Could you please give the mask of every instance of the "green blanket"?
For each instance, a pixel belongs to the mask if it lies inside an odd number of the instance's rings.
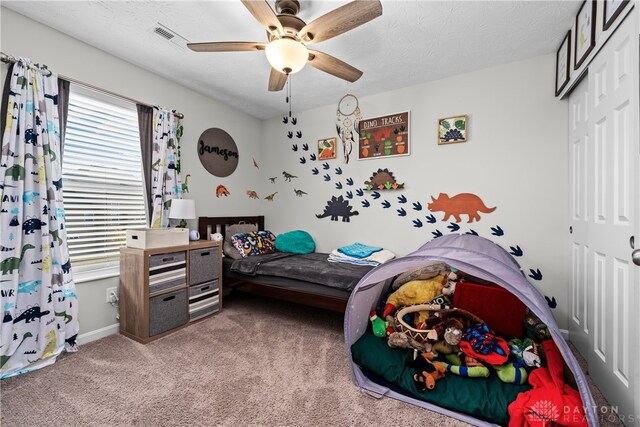
[[[509,419],[508,410],[508,405],[517,398],[518,393],[527,391],[532,388],[527,384],[521,386],[503,383],[493,372],[488,378],[467,378],[449,374],[444,378],[437,381],[435,389],[426,391],[421,393],[417,391],[412,378],[415,371],[409,364],[412,359],[412,351],[393,349],[387,346],[386,340],[374,336],[371,332],[367,331],[351,348],[354,362],[402,388],[418,399],[429,402],[450,410],[467,414],[498,424],[506,425]]]

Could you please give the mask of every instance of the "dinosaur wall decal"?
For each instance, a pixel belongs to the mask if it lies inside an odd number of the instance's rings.
[[[330,201],[328,201],[323,213],[321,214],[316,214],[316,218],[324,218],[329,217],[333,221],[338,221],[338,217],[342,217],[342,222],[350,222],[350,217],[359,214],[358,211],[352,211],[352,206],[350,206],[348,200],[345,200],[342,195],[338,197],[334,196],[333,195]]]
[[[428,209],[433,212],[442,211],[446,214],[442,220],[447,222],[452,215],[455,219],[457,223],[462,221],[460,215],[468,215],[468,223],[481,220],[480,216],[478,212],[489,213],[495,211],[496,207],[488,208],[477,195],[469,193],[463,193],[450,197],[445,193],[440,193],[437,199],[432,196],[432,202],[428,204]]]

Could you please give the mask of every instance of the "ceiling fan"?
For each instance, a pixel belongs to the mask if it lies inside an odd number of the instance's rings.
[[[302,69],[307,63],[318,69],[350,82],[358,80],[363,73],[356,68],[332,56],[322,52],[308,49],[307,46],[330,39],[375,19],[382,14],[382,6],[379,0],[356,0],[335,9],[316,19],[308,24],[296,16],[300,9],[299,0],[275,0],[277,15],[266,0],[241,0],[243,4],[260,24],[266,29],[268,42],[212,42],[188,43],[187,45],[192,51],[201,52],[264,51],[272,67],[268,85],[269,91],[279,91],[283,89],[289,75]]]

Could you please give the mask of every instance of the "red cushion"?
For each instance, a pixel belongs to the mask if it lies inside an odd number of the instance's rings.
[[[517,297],[507,290],[495,284],[478,284],[461,281],[456,284],[453,303],[454,307],[466,310],[474,314],[483,320],[490,328],[498,333],[510,336],[521,338],[523,334],[523,322],[526,312],[526,306]]]

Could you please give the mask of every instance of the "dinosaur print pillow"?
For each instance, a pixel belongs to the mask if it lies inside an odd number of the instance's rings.
[[[270,253],[276,251],[275,244],[276,236],[271,232],[267,230],[263,231],[259,231],[244,233],[238,233],[233,235],[232,238],[233,244],[243,258],[250,256]]]
[[[232,239],[233,235],[240,233],[246,233],[251,232],[258,231],[257,225],[253,224],[241,223],[229,225],[224,232],[225,236],[223,246],[223,251],[224,255],[233,259],[240,259],[243,257],[241,255],[235,247]]]

